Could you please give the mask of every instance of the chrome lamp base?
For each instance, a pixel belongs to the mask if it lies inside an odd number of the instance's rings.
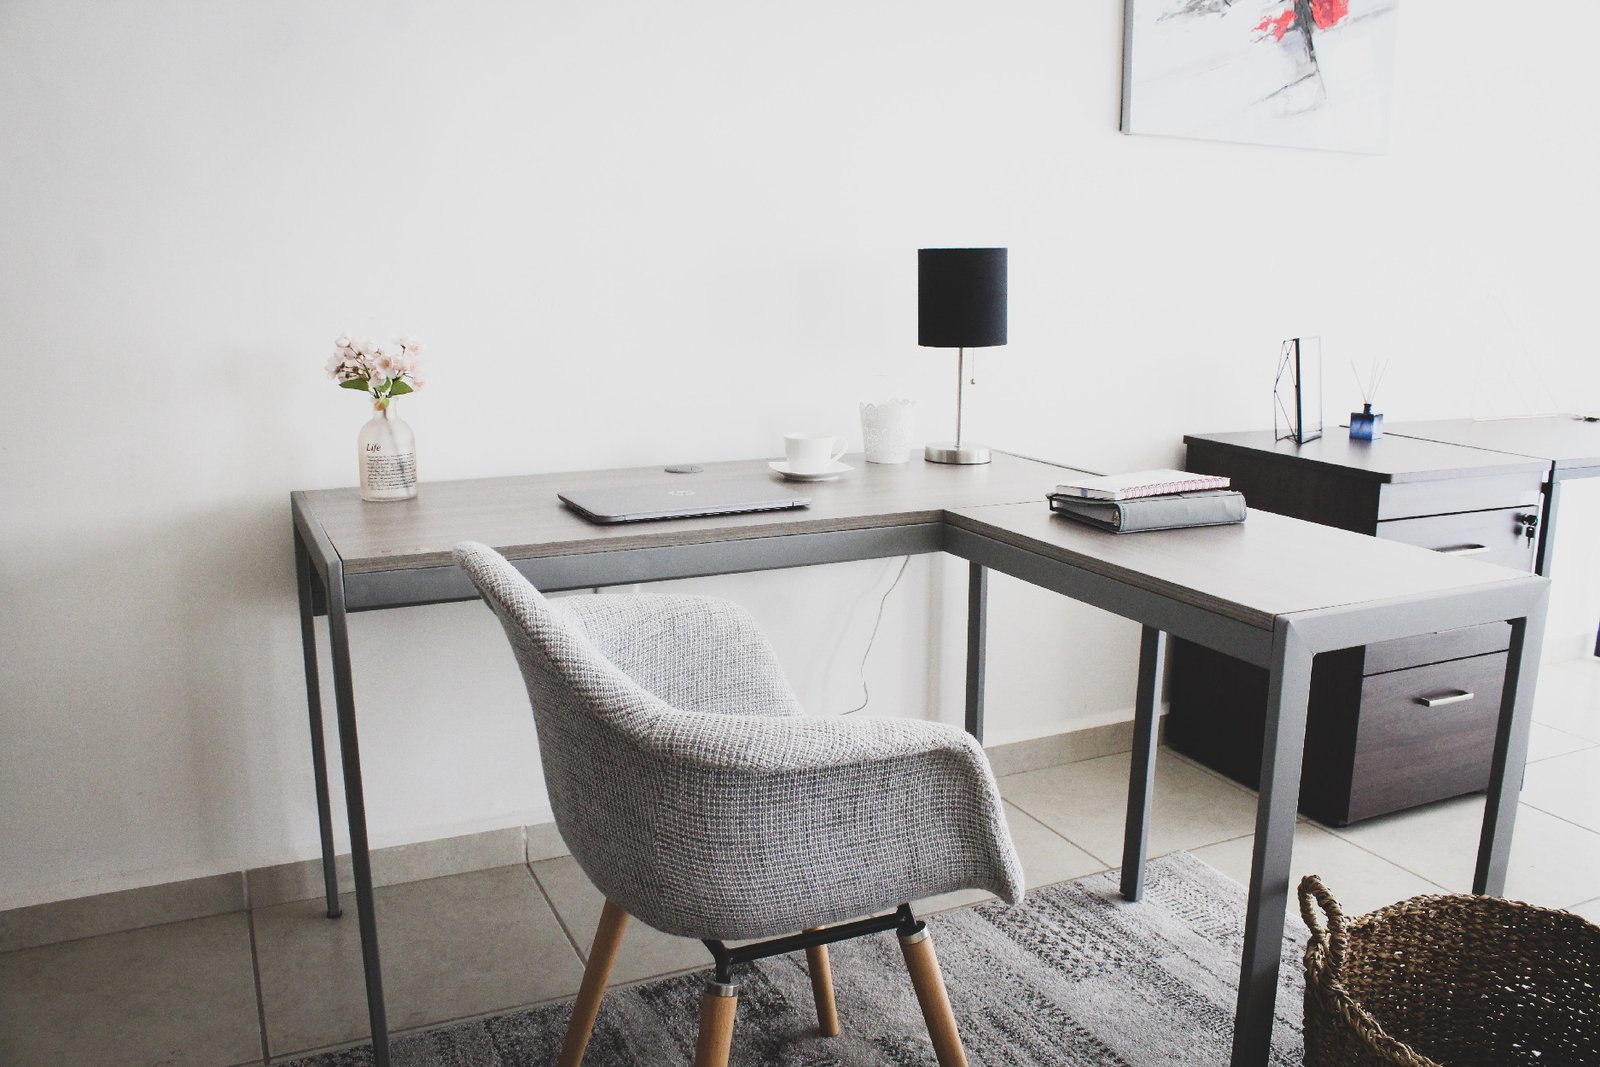
[[[949,464],[985,464],[991,462],[991,453],[988,446],[963,443],[951,443],[946,442],[925,445],[925,460],[929,462]]]

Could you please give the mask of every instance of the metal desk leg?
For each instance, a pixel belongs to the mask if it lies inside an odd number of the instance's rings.
[[[342,915],[338,889],[319,675],[314,623],[313,592],[313,575],[308,553],[297,528],[294,538],[300,616],[311,740],[314,782],[317,805],[327,912],[329,919]]]
[[[1544,577],[1549,577],[1550,562],[1553,556],[1556,531],[1556,525],[1561,493],[1561,482],[1557,480],[1553,472],[1544,487],[1545,503],[1543,516],[1539,526],[1534,572]]]
[[[1550,577],[1551,566],[1554,554],[1559,510],[1562,492],[1562,483],[1553,468],[1544,489],[1545,503],[1539,528],[1534,572],[1543,577]],[[1600,658],[1600,628],[1597,628],[1596,640],[1592,655]],[[1534,642],[1537,660],[1543,638]]]
[[[1541,647],[1548,588],[1535,615],[1512,622],[1512,632],[1483,825],[1473,884],[1474,893],[1498,896],[1503,893],[1519,794],[1525,770],[1534,692]]]
[[[1289,623],[1280,618],[1274,637],[1274,660],[1270,672],[1257,816],[1231,1064],[1235,1067],[1265,1067],[1270,1053],[1283,933],[1289,890],[1290,867],[1301,773],[1313,655]]]
[[[370,859],[353,694],[345,604],[341,565],[335,560],[329,564],[328,590],[328,615],[341,754],[349,829],[354,887],[373,1046],[373,1067],[389,1067],[390,1057],[377,934]]]
[[[988,569],[977,563],[969,563],[969,602],[968,607],[965,730],[979,741],[983,741],[987,606]]]
[[[1142,631],[1132,753],[1131,758],[1120,891],[1126,900],[1137,902],[1142,896],[1148,832],[1148,821],[1152,801],[1157,732],[1156,727],[1166,649],[1166,633],[1146,625]]]

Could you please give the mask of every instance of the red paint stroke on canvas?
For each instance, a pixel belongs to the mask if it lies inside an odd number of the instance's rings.
[[[1282,41],[1288,32],[1294,27],[1298,16],[1292,8],[1275,17],[1267,16],[1255,28],[1257,32],[1271,34],[1275,40]]]
[[[1317,29],[1325,30],[1331,28],[1349,15],[1349,0],[1311,0],[1310,4],[1312,21]],[[1298,28],[1299,16],[1296,7],[1292,6],[1276,16],[1267,16],[1254,28],[1257,32],[1271,35],[1275,41],[1281,41],[1292,30]]]
[[[1349,0],[1312,0],[1312,14],[1317,28],[1327,30],[1348,16],[1349,10]]]

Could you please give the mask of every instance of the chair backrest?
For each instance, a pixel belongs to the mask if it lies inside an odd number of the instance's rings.
[[[647,880],[649,864],[645,862],[654,833],[654,808],[629,787],[650,778],[644,757],[629,737],[643,728],[643,720],[672,710],[606,659],[571,618],[534,588],[508,561],[487,546],[469,543],[457,546],[454,556],[500,619],[523,674],[535,718],[546,785],[556,821],[566,843],[590,877],[610,898],[625,900],[655,891],[642,880],[638,885],[617,884],[634,873]]]

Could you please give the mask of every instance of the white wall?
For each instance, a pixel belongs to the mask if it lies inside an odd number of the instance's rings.
[[[1120,136],[1120,3],[1024,3],[260,3],[11,1],[0,6],[0,581],[0,908],[316,854],[286,505],[290,489],[350,484],[361,402],[320,375],[336,333],[423,337],[431,367],[428,390],[398,407],[419,434],[423,479],[775,454],[777,434],[798,427],[854,433],[856,400],[891,393],[916,397],[930,438],[953,419],[951,356],[914,345],[915,247],[992,243],[1011,247],[1011,345],[982,358],[976,432],[1012,449],[1105,469],[1176,462],[1182,432],[1265,427],[1278,340],[1306,332],[1325,336],[1330,423],[1358,400],[1345,360],[1393,357],[1380,405],[1393,420],[1600,405],[1591,321],[1597,168],[1589,53],[1600,13],[1575,1],[1530,33],[1487,5],[1409,5],[1403,16],[1392,151],[1379,158]],[[357,617],[353,634],[373,837],[381,845],[545,817],[533,733],[509,655],[485,610],[463,605]],[[1134,627],[1000,580],[993,595],[992,737],[1003,741],[1124,715],[1131,704]],[[829,712],[857,702],[859,658],[892,562],[691,583],[747,602],[770,628],[808,705]],[[959,718],[962,568],[918,558],[891,599],[869,670],[876,709]],[[1574,648],[1600,590],[1552,620]]]

